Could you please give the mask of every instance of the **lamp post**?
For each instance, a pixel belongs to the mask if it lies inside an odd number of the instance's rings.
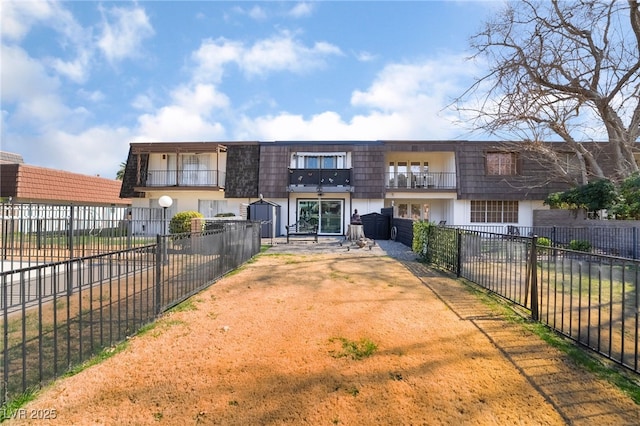
[[[163,233],[168,233],[167,220],[166,216],[167,208],[171,207],[173,201],[171,197],[166,195],[164,195],[159,198],[158,203],[163,209]],[[166,236],[163,242],[164,249],[163,247],[163,263],[166,264],[168,263],[168,254],[167,250],[168,242]]]

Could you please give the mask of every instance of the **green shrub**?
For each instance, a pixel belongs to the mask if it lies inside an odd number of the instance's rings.
[[[413,224],[413,235],[412,248],[413,252],[417,253],[423,260],[426,256],[428,243],[429,243],[429,236],[433,233],[432,230],[433,224],[427,221],[414,221]]]
[[[551,245],[551,241],[549,238],[545,237],[541,237],[537,238],[537,245],[539,246],[546,247],[550,247]]]
[[[551,241],[549,238],[545,237],[538,237],[536,241],[537,251],[540,254],[546,254],[550,252],[550,250],[546,247],[551,247]]]
[[[236,215],[233,213],[219,213],[214,216],[216,217],[233,217]]]
[[[197,218],[205,218],[202,214],[196,211],[184,211],[178,213],[172,217],[169,226],[169,230],[171,234],[191,232],[191,223],[192,219]]]
[[[569,244],[569,249],[577,251],[590,252],[592,247],[591,243],[589,241],[585,240],[571,240]]]

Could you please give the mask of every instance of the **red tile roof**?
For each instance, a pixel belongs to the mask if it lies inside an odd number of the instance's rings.
[[[0,169],[0,178],[3,182],[1,186],[2,192],[0,196],[7,197],[12,196],[16,201],[25,202],[58,202],[105,205],[130,205],[132,200],[120,198],[121,181],[34,166],[22,164],[1,164]]]

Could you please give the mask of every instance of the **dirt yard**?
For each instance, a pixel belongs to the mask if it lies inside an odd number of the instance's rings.
[[[303,242],[277,246],[193,298],[179,309],[162,317],[151,330],[130,339],[128,348],[107,360],[48,387],[20,413],[28,417],[54,413],[55,419],[13,421],[9,424],[111,425],[200,424],[245,425],[299,424],[326,425],[637,425],[640,407],[618,390],[573,366],[565,356],[552,349],[518,325],[504,320],[456,281],[436,273],[415,262],[402,263],[387,256],[379,245],[370,250],[333,246],[326,250],[306,250]]]

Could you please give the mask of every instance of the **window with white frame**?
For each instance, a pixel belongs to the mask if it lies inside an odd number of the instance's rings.
[[[471,203],[470,221],[473,223],[518,223],[518,201],[484,200],[472,200]]]
[[[227,205],[227,200],[198,200],[198,211],[203,214],[206,218],[210,218],[214,217],[218,214],[223,213],[229,213]]]
[[[207,184],[209,164],[209,155],[193,154],[184,154],[181,157],[182,168],[181,179],[181,185],[202,185]]]
[[[297,152],[292,155],[291,166],[293,168],[310,169],[343,169],[348,168],[348,160],[346,152],[330,153],[313,153]]]

